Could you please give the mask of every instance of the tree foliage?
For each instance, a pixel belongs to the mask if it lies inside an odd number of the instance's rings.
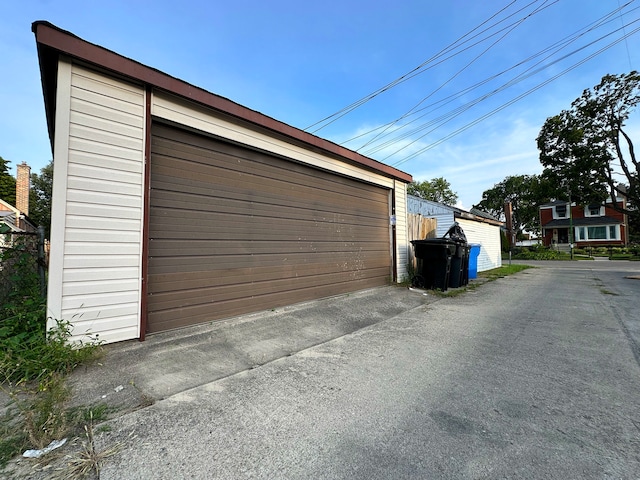
[[[30,211],[29,216],[34,223],[45,228],[45,234],[48,239],[51,220],[51,204],[53,180],[53,163],[51,160],[46,166],[41,169],[40,174],[32,173],[31,178],[30,203]]]
[[[413,182],[408,185],[407,192],[411,195],[427,200],[448,205],[456,205],[458,198],[458,194],[452,191],[450,183],[442,177],[438,177],[431,180],[427,180],[420,182]]]
[[[516,233],[520,234],[525,230],[532,232],[540,231],[539,220],[539,205],[548,202],[553,195],[553,188],[546,180],[537,175],[517,175],[515,176],[508,176],[502,181],[494,185],[494,187],[483,192],[482,201],[473,207],[487,212],[496,217],[504,220],[504,206],[506,202],[511,202],[513,214],[512,219],[512,226]]]
[[[613,207],[622,212],[635,216],[640,205],[640,190],[639,186],[640,172],[632,140],[625,123],[640,101],[640,73],[633,71],[627,74],[604,76],[599,84],[592,89],[587,89],[571,104],[571,108],[547,119],[537,139],[541,163],[545,168],[543,175],[566,192],[565,198],[570,193],[572,200],[579,203],[600,202],[609,197],[615,202],[616,197],[626,195],[631,208]]]
[[[0,156],[0,198],[11,205],[15,207],[16,195],[16,180],[9,172],[9,167],[10,161],[4,159]]]

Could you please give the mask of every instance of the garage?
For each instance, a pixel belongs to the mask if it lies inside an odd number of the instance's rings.
[[[406,218],[406,186],[412,179],[410,175],[82,39],[43,21],[33,24],[39,55],[46,115],[54,159],[51,240],[47,301],[51,326],[56,319],[69,322],[74,342],[97,337],[105,343],[134,339],[144,340],[146,335],[384,285],[406,278],[409,247]]]
[[[391,273],[389,210],[389,190],[170,126],[154,123],[152,130],[148,310],[148,332],[154,332],[351,291],[387,284]]]

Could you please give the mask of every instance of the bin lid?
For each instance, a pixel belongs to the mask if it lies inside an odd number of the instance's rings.
[[[414,245],[445,245],[447,246],[452,245],[456,245],[456,242],[452,240],[444,238],[430,238],[432,239],[415,240],[411,240],[410,243]]]
[[[444,251],[448,249],[449,255],[454,255],[456,251],[459,244],[449,239],[441,238],[431,238],[433,239],[414,240],[410,241],[416,250],[416,254],[419,250],[423,252],[428,251]]]

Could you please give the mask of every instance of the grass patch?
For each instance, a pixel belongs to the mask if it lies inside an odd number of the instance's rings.
[[[504,265],[500,267],[490,270],[478,273],[478,277],[486,279],[490,281],[510,275],[514,274],[526,269],[533,268],[533,267],[529,265],[515,264],[510,265]]]
[[[64,406],[70,395],[66,382],[67,374],[80,364],[86,363],[98,357],[101,351],[100,343],[97,337],[88,337],[86,342],[70,343],[71,327],[69,322],[57,321],[52,329],[47,330],[46,301],[40,291],[39,278],[32,268],[16,268],[11,277],[0,311],[0,388],[10,400],[10,404],[3,406],[5,411],[0,421],[0,470],[4,468],[9,460],[26,449],[42,449],[53,440],[59,440],[69,435],[74,435],[87,421],[86,415],[68,411]],[[0,254],[0,263],[20,265],[28,256],[23,250],[13,249]],[[93,412],[88,415],[93,419]]]
[[[487,281],[491,281],[511,275],[530,268],[536,268],[529,265],[515,264],[511,264],[487,271],[482,272],[478,272],[478,278]],[[474,290],[479,287],[482,283],[478,282],[474,283],[470,283],[465,286],[444,291],[437,289],[430,290],[431,294],[441,297],[456,297],[465,293],[470,290]]]

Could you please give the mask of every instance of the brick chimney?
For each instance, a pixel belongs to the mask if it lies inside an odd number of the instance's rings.
[[[29,202],[30,180],[30,172],[31,168],[24,162],[23,162],[17,166],[16,191],[16,208],[22,213],[28,216],[29,214]]]

